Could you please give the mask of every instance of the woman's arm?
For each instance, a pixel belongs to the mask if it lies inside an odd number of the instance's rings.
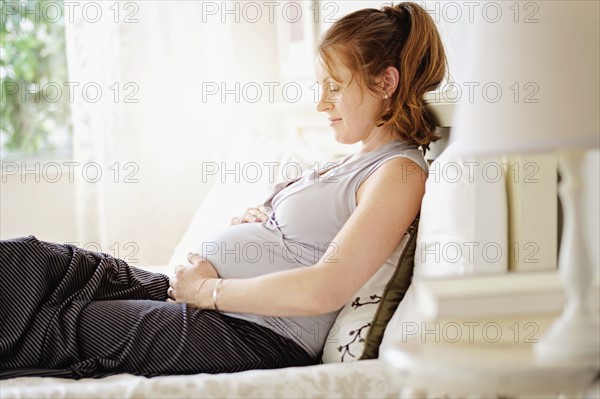
[[[219,311],[257,314],[272,316],[303,316],[327,313],[341,308],[370,277],[382,266],[399,244],[405,232],[418,213],[424,192],[425,174],[416,164],[406,158],[396,158],[384,163],[361,185],[357,193],[357,207],[319,261],[315,266],[298,268],[247,279],[225,279],[219,286],[217,304]],[[173,284],[178,302],[194,303],[201,308],[213,309],[213,290],[218,281],[208,269],[210,264],[197,255],[193,255],[189,260],[195,267],[178,269]],[[200,280],[209,277],[200,287]]]

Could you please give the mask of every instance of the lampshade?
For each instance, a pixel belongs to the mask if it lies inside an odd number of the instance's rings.
[[[598,147],[600,143],[600,82],[600,63],[599,1],[545,1],[525,4],[520,2],[501,8],[501,12],[482,3],[481,8],[489,14],[477,17],[467,30],[465,82],[456,82],[455,87],[461,91],[451,139],[453,151],[462,154],[503,154],[553,150],[558,148],[581,147],[585,148]]]

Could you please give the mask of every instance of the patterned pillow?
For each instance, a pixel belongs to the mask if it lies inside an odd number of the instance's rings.
[[[407,290],[411,281],[413,270],[417,230],[419,218],[418,216],[409,227],[398,247],[386,262],[370,280],[356,293],[355,298],[344,306],[330,331],[323,349],[322,363],[346,362],[365,359],[377,358],[381,341],[387,324]]]

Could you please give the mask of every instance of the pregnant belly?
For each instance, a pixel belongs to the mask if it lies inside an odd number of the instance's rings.
[[[287,242],[276,227],[262,223],[244,223],[219,230],[205,238],[196,251],[207,259],[216,269],[221,278],[249,278],[288,269],[315,264],[318,260],[313,258],[319,254],[309,248],[293,243]]]
[[[321,252],[285,239],[279,230],[272,222],[268,223],[248,223],[226,227],[206,237],[195,251],[202,254],[216,269],[221,278],[249,278],[279,271],[316,264]],[[271,317],[240,313],[225,313],[226,315],[250,321],[270,328],[274,331],[295,341],[308,351],[313,357],[318,355],[338,312],[333,312],[327,314],[308,317]]]

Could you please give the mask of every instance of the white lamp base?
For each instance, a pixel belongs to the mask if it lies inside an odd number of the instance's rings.
[[[579,195],[581,191],[580,167],[585,153],[580,150],[569,150],[560,152],[559,164],[562,180],[559,186],[559,192],[563,208],[564,222],[559,260],[559,272],[565,291],[567,302],[565,309],[561,315],[536,345],[534,350],[537,358],[542,362],[563,361],[581,362],[588,364],[600,364],[600,329],[597,317],[590,311],[589,294],[594,273],[581,230],[581,219],[579,215]]]
[[[599,325],[590,314],[583,313],[581,309],[577,309],[573,307],[564,311],[538,343],[534,347],[536,358],[543,362],[552,362],[554,361],[567,362],[571,361],[583,364],[596,365],[600,368],[600,348]]]

